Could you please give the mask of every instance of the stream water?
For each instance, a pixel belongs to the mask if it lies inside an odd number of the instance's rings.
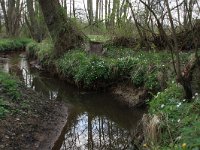
[[[5,72],[11,73],[16,75],[23,81],[24,85],[38,92],[40,92],[47,96],[49,100],[58,101],[64,101],[68,109],[68,114],[67,122],[63,130],[63,132],[54,146],[53,150],[83,150],[88,149],[107,150],[136,149],[134,145],[134,132],[136,128],[139,121],[143,115],[144,111],[139,109],[131,109],[118,102],[112,94],[108,93],[90,93],[78,90],[75,86],[70,85],[65,82],[58,79],[53,78],[47,73],[35,69],[30,67],[29,63],[24,55],[19,53],[0,56],[0,68]]]

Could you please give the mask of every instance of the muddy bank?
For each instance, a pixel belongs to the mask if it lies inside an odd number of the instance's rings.
[[[67,116],[67,109],[64,103],[60,102],[53,101],[49,101],[48,98],[30,89],[26,88],[22,85],[20,85],[19,89],[22,95],[21,100],[27,102],[22,104],[19,102],[15,102],[11,101],[9,97],[4,93],[0,89],[0,94],[3,99],[6,99],[8,107],[11,107],[12,113],[7,115],[6,117],[0,120],[0,149],[5,150],[10,150],[17,149],[15,150],[24,149],[31,150],[40,149],[42,150],[51,149],[61,132],[63,127],[65,124]]]
[[[147,99],[150,98],[150,95],[146,89],[142,87],[136,88],[132,85],[129,83],[119,83],[119,84],[111,88],[111,92],[116,96],[119,101],[129,106],[130,107],[140,107],[145,106],[146,102]]]

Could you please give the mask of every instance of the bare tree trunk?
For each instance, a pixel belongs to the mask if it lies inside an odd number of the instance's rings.
[[[93,1],[91,0],[87,0],[87,4],[88,14],[89,21],[89,25],[92,25],[93,23],[93,17],[94,19],[93,14]]]
[[[2,24],[1,15],[0,18],[0,34],[2,31]]]
[[[108,16],[108,0],[105,0],[105,13],[104,11],[105,15],[105,26],[107,26]]]
[[[75,0],[73,0],[73,4],[72,2],[73,6],[73,17],[76,18],[76,14],[75,5]]]
[[[112,12],[110,16],[110,23],[111,27],[114,27],[115,26],[115,22],[117,10],[118,5],[119,1],[120,0],[115,0],[114,2],[113,0],[113,5]]]
[[[42,40],[40,35],[41,33],[41,31],[40,31],[38,23],[36,17],[33,6],[33,0],[26,0],[28,13],[30,15],[28,15],[30,19],[30,24],[28,19],[29,18],[25,17],[27,25],[28,25],[31,35],[33,38],[34,39],[39,42]]]
[[[99,14],[99,0],[96,0],[96,11],[95,18],[95,22],[98,22]]]
[[[67,13],[67,0],[64,0],[64,8],[66,11],[66,15]]]
[[[45,20],[46,23],[51,36],[54,43],[54,46],[55,56],[59,56],[63,54],[64,52],[74,48],[74,47],[79,46],[82,44],[83,40],[83,35],[71,21],[70,19],[65,16],[65,14],[61,8],[61,7],[58,1],[56,0],[49,0],[48,4],[46,1],[47,0],[39,0]]]

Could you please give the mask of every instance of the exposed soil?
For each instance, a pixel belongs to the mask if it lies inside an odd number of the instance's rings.
[[[1,97],[8,101],[8,105],[13,111],[4,118],[0,120],[0,149],[3,150],[47,150],[52,148],[54,144],[61,132],[66,122],[67,114],[67,107],[61,102],[50,101],[50,100],[42,95],[30,89],[25,88],[21,84],[19,88],[22,94],[21,100],[27,102],[28,106],[24,106],[21,101],[17,102],[12,102],[7,95],[0,90]]]
[[[147,102],[145,102],[148,97],[149,99],[149,95],[148,92],[145,88],[141,87],[142,88],[136,88],[131,85],[127,83],[122,83],[112,88],[112,93],[116,95],[118,97],[119,101],[123,102],[130,107],[138,107],[142,106]]]

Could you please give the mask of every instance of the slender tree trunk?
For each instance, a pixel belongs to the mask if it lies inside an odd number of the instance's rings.
[[[67,0],[64,0],[64,8],[66,11],[66,15],[67,13]]]
[[[95,18],[95,22],[98,22],[99,14],[99,0],[96,0],[96,11]]]
[[[115,26],[115,22],[116,16],[117,8],[119,1],[120,0],[115,0],[114,2],[113,0],[113,5],[112,12],[110,18],[110,23],[111,27],[114,27]]]
[[[72,16],[72,5],[71,7],[72,3],[72,0],[70,0],[70,19]]]
[[[105,0],[105,13],[104,11],[105,15],[105,24],[107,27],[108,15],[108,0]]]
[[[24,17],[26,18],[26,21],[28,25],[30,32],[34,40],[35,39],[36,41],[40,41],[40,36],[38,34],[39,31],[36,18],[35,19],[35,14],[33,6],[33,0],[26,0],[28,13],[30,15],[28,15],[30,19],[30,24],[29,22],[27,18],[28,17]]]
[[[73,0],[73,4],[72,2],[73,6],[73,17],[76,18],[76,14],[75,5],[75,0]]]
[[[172,33],[174,44],[174,49],[176,50],[174,50],[176,58],[176,62],[177,78],[178,80],[182,85],[184,89],[186,98],[189,99],[193,98],[192,97],[192,91],[190,81],[190,77],[188,76],[182,75],[181,72],[180,58],[179,53],[178,44],[175,28],[173,21],[173,20],[168,0],[165,0],[166,8],[167,6],[167,11],[169,16],[169,20],[171,25]]]
[[[2,22],[0,17],[0,34],[2,31]]]
[[[93,23],[93,17],[94,19],[93,14],[93,1],[91,0],[87,0],[87,4],[88,14],[89,21],[89,25],[92,25]]]

